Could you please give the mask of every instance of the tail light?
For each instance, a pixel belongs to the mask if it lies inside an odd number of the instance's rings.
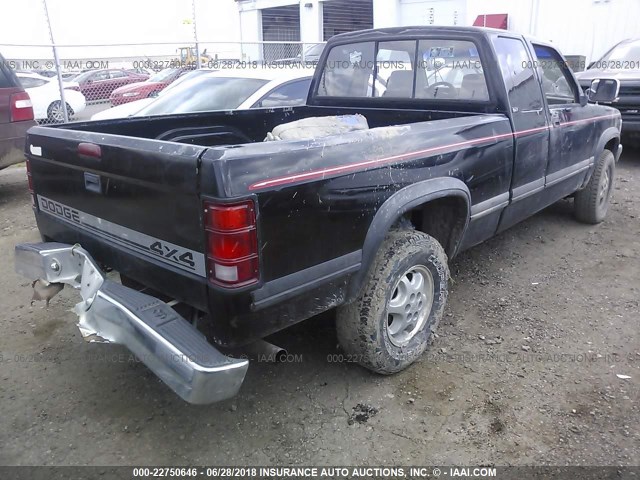
[[[35,197],[33,183],[30,160],[27,157],[26,161],[26,165],[28,182],[28,186],[31,198],[32,206],[34,209],[36,206]]]
[[[11,115],[11,122],[34,120],[33,106],[29,95],[25,92],[21,92],[10,95]]]
[[[259,279],[259,265],[257,231],[255,206],[252,200],[230,204],[221,204],[205,201],[204,206],[204,216],[206,233],[207,249],[208,279],[211,283],[229,288],[238,288],[257,283]]]

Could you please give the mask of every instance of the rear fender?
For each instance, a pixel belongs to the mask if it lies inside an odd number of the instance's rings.
[[[471,196],[468,187],[461,180],[450,177],[444,177],[422,181],[404,188],[394,194],[383,203],[374,217],[364,242],[361,269],[351,278],[346,302],[351,301],[356,298],[363,284],[376,255],[385,237],[393,225],[407,212],[431,201],[447,197],[457,197],[464,200],[466,207],[466,216],[465,223],[460,235],[460,239],[464,236],[470,217]],[[455,250],[450,256],[455,255]],[[456,244],[460,246],[460,240]]]

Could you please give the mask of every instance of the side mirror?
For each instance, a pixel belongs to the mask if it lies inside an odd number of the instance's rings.
[[[591,86],[588,90],[587,93],[589,101],[597,103],[601,102],[606,103],[614,103],[618,98],[620,87],[620,83],[618,79],[597,79],[592,82]]]
[[[579,102],[582,107],[583,107],[587,105],[589,100],[586,94],[580,94],[579,98]]]

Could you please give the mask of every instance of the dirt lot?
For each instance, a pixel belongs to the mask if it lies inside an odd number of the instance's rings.
[[[572,220],[572,201],[563,201],[496,238],[460,256],[451,264],[454,283],[447,312],[431,352],[409,370],[391,377],[381,377],[339,360],[332,315],[324,315],[279,335],[272,340],[288,348],[293,361],[283,364],[253,363],[238,398],[208,407],[186,405],[120,346],[84,344],[69,311],[79,297],[70,289],[54,299],[47,311],[41,303],[30,307],[30,283],[13,274],[13,245],[39,239],[31,212],[24,167],[0,171],[0,412],[0,465],[254,464],[387,465],[393,464],[640,465],[640,332],[640,153],[626,151],[619,166],[614,205],[605,224],[587,227]]]

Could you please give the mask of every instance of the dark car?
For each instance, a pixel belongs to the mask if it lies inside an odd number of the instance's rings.
[[[133,83],[117,88],[111,93],[110,100],[112,105],[115,106],[130,102],[144,98],[157,96],[159,92],[165,88],[187,71],[181,68],[168,68],[161,71],[144,81]]]
[[[588,70],[575,74],[583,91],[589,88],[593,80],[600,78],[616,78],[620,81],[619,99],[611,105],[621,112],[623,122],[622,131],[625,142],[640,145],[640,39],[628,39],[619,43],[612,48],[600,59],[590,64]]]
[[[106,69],[102,70],[93,70],[82,73],[72,80],[78,83],[80,87],[72,87],[82,92],[87,101],[94,101],[98,100],[109,99],[113,91],[122,86],[133,83],[140,82],[147,80],[150,76],[123,69]]]
[[[279,349],[263,340],[268,335],[336,307],[336,334],[345,356],[379,374],[397,373],[421,357],[444,313],[449,291],[449,259],[571,195],[577,220],[592,224],[602,222],[608,212],[620,146],[621,113],[601,103],[614,101],[616,80],[603,78],[587,98],[555,46],[506,31],[468,27],[404,27],[347,33],[332,37],[321,56],[304,105],[238,110],[187,112],[199,92],[180,98],[178,115],[166,110],[151,116],[35,127],[29,131],[27,155],[33,177],[34,212],[43,243],[16,245],[16,271],[30,279],[79,288],[82,299],[76,306],[81,333],[90,341],[124,344],[185,401],[208,404],[237,394],[250,362],[221,352],[248,344],[270,356]],[[235,82],[220,95],[243,96]],[[193,327],[196,323],[210,333],[208,338]],[[381,58],[401,59],[382,66]],[[106,277],[101,267],[120,275]]]
[[[26,132],[31,126],[35,125],[33,108],[29,96],[22,87],[14,73],[0,54],[0,169],[24,161],[24,148]]]

